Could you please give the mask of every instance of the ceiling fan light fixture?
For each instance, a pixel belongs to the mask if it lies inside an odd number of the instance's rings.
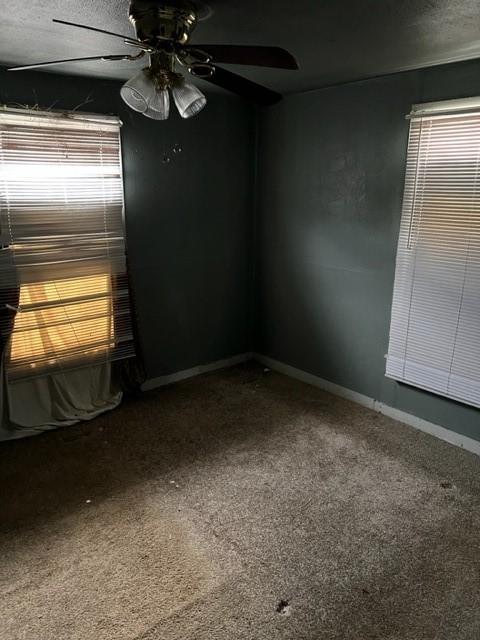
[[[155,91],[155,86],[144,70],[142,70],[126,82],[120,89],[120,94],[125,103],[131,108],[137,112],[144,113],[148,108],[150,99]]]
[[[167,86],[156,82],[149,69],[144,69],[137,74],[123,85],[120,91],[120,94],[125,103],[134,110],[152,119],[161,120],[165,120],[169,118],[170,100]]]
[[[180,116],[185,119],[196,115],[206,106],[207,100],[204,94],[196,87],[188,83],[184,83],[173,87],[172,90],[173,97]]]
[[[152,100],[149,102],[147,110],[143,112],[143,115],[152,119],[159,120],[165,120],[169,118],[170,100],[168,89],[163,90],[156,90],[155,94]]]

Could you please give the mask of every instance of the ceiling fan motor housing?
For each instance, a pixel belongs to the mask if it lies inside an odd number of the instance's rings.
[[[195,5],[189,2],[176,2],[175,6],[154,0],[131,0],[129,11],[129,17],[136,30],[137,37],[140,41],[157,45],[162,41],[169,40],[185,45],[189,40],[191,34],[197,23],[197,11]]]

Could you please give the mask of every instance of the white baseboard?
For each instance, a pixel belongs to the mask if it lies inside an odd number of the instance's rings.
[[[252,359],[252,353],[246,352],[232,357],[203,365],[199,365],[189,369],[180,371],[167,375],[147,380],[142,385],[142,391],[147,391],[196,376],[205,373],[237,365]]]
[[[261,354],[253,353],[252,357],[262,364],[274,370],[322,389],[328,392],[352,401],[426,433],[480,456],[480,441],[468,437],[457,433],[439,425],[432,423],[413,415],[386,405],[372,398],[343,387]]]

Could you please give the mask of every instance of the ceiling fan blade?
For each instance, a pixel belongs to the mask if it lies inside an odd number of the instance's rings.
[[[211,77],[201,78],[207,81],[243,97],[258,104],[267,106],[275,103],[282,99],[281,94],[271,90],[241,76],[219,67],[214,67],[215,71]]]
[[[109,35],[117,37],[129,42],[144,46],[140,41],[133,37],[123,35],[112,32],[102,29],[86,25],[57,19],[52,19],[53,22],[66,25],[80,28]]]
[[[123,54],[119,54],[117,55],[109,55],[85,57],[79,58],[58,60],[39,63],[9,68],[8,71],[21,71],[50,66],[64,63],[73,62],[77,62],[101,60],[111,61],[116,60],[131,60],[136,58],[136,56],[131,56]]]
[[[287,51],[279,47],[265,46],[231,45],[219,45],[196,44],[183,47],[188,51],[193,51],[196,49],[210,55],[215,63],[219,63],[262,66],[275,68],[297,70],[298,65],[294,57]]]

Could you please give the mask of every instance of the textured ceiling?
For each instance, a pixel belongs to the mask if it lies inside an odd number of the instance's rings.
[[[301,69],[297,72],[235,67],[229,68],[282,92],[301,91],[350,80],[453,61],[480,57],[480,4],[478,0],[288,0],[209,0],[213,14],[208,20],[199,24],[191,42],[197,42],[280,45],[291,51],[297,58]],[[26,64],[59,58],[131,52],[118,38],[86,32],[50,22],[52,18],[75,21],[122,33],[135,35],[127,18],[128,0],[0,0],[2,19],[0,26],[0,64]],[[110,62],[64,64],[47,70],[53,72],[124,79],[131,76],[140,63]]]

